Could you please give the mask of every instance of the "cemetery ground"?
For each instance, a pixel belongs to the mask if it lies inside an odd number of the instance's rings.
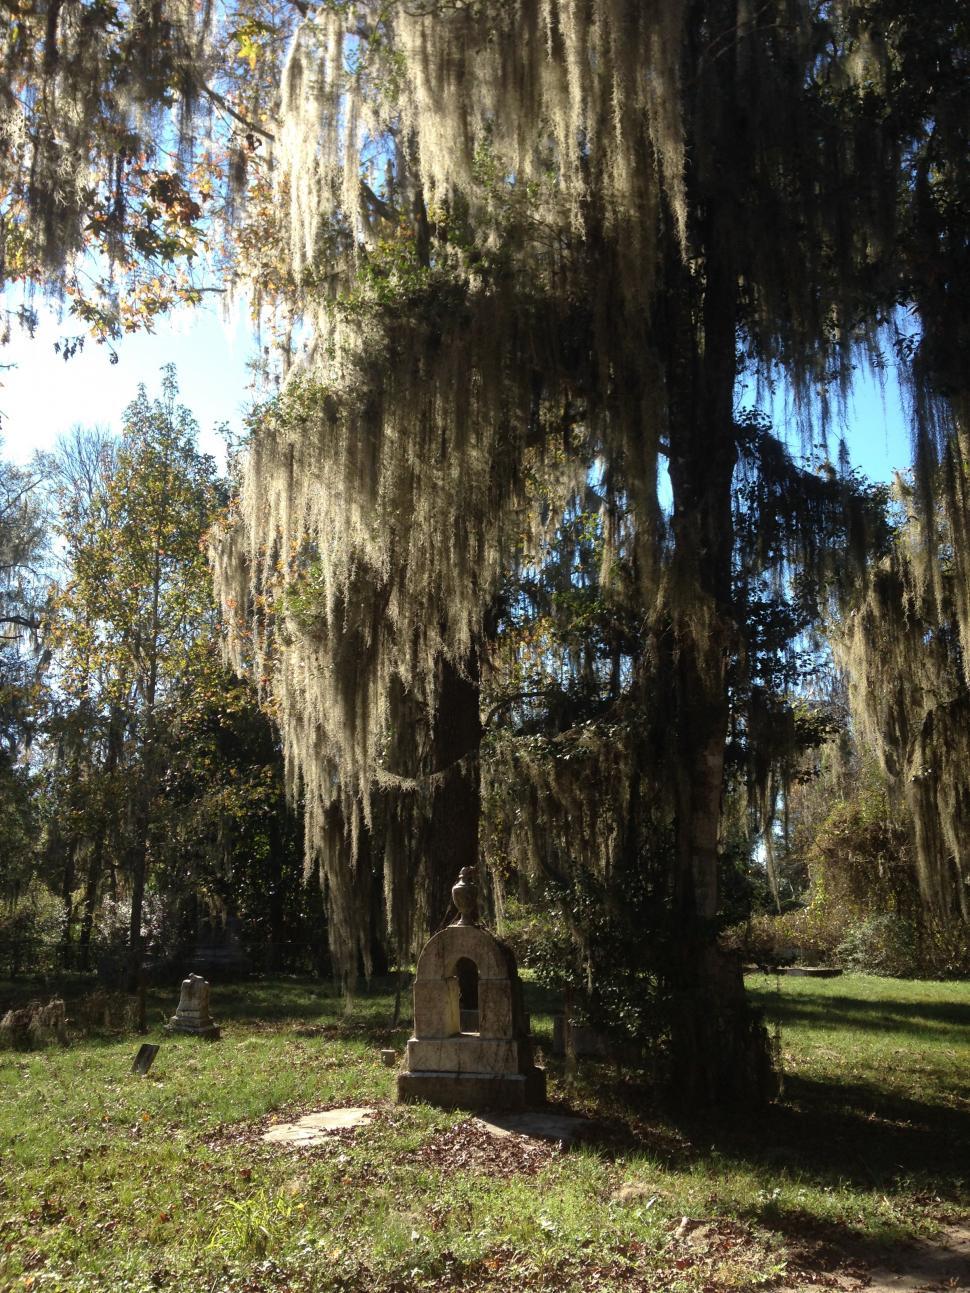
[[[535,1034],[549,1070],[553,1105],[595,1119],[592,1136],[574,1146],[490,1135],[470,1115],[393,1103],[395,1070],[381,1065],[381,1048],[403,1049],[409,1029],[390,1027],[393,996],[376,985],[346,1016],[342,998],[308,981],[276,978],[213,987],[211,1007],[224,1035],[215,1043],[160,1032],[178,998],[177,986],[149,994],[149,1038],[162,1046],[146,1078],[128,1073],[141,1037],[88,1030],[65,1049],[0,1053],[0,1290],[364,1291],[402,1293],[406,1290],[650,1290],[689,1293],[754,1290],[967,1288],[970,1183],[970,983],[928,983],[850,976],[825,981],[757,976],[747,982],[771,1024],[779,1022],[786,1083],[779,1101],[755,1116],[682,1123],[654,1107],[633,1073],[607,1065],[584,1065],[573,1082],[551,1059],[551,1002],[527,984]],[[275,1123],[336,1106],[371,1106],[373,1120],[308,1148],[266,1143],[261,1135]],[[0,1006],[30,994],[30,985],[3,985]],[[81,1009],[68,997],[68,1019]]]

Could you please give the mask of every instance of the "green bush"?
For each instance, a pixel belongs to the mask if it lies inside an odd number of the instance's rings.
[[[563,994],[572,1023],[589,1026],[617,1040],[645,1048],[653,1046],[668,1028],[670,1003],[664,972],[669,962],[669,916],[658,879],[671,864],[664,853],[662,867],[652,859],[641,870],[617,868],[609,884],[585,872],[576,872],[567,880],[547,881],[533,894],[529,904],[507,899],[502,934],[523,966],[533,971],[539,984]]]
[[[805,853],[810,878],[809,905],[780,915],[759,915],[725,933],[723,943],[754,964],[783,964],[794,959],[805,965],[834,964],[854,971],[898,977],[957,977],[970,973],[970,932],[964,924],[939,925],[926,916],[921,904],[908,826],[895,808],[878,773],[870,769],[860,776],[852,796],[834,803]]]
[[[65,926],[64,902],[39,881],[34,881],[22,896],[0,916],[0,975],[14,979],[25,971],[35,974],[45,974],[57,969]]]
[[[890,912],[876,912],[861,916],[818,895],[808,907],[779,916],[763,915],[728,930],[722,938],[723,946],[740,954],[745,962],[760,965],[786,964],[795,959],[801,965],[833,965],[868,974],[915,978],[956,978],[970,975],[970,930],[952,925],[942,926]]]
[[[919,933],[915,923],[894,913],[874,914],[849,925],[842,940],[834,950],[834,960],[846,970],[891,977],[917,977],[922,970]]]
[[[809,905],[777,915],[766,913],[753,916],[744,924],[736,926],[722,934],[721,942],[727,949],[739,953],[745,962],[759,964],[783,964],[796,960],[803,965],[824,965],[833,963],[835,952],[857,914],[854,908],[830,897],[826,872],[822,871],[814,878]]]

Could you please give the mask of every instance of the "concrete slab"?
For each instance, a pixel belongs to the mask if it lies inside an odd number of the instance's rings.
[[[295,1122],[278,1124],[263,1134],[261,1138],[265,1143],[278,1143],[305,1146],[319,1144],[326,1140],[330,1133],[368,1124],[372,1119],[374,1111],[369,1108],[338,1108],[305,1115]]]
[[[295,1124],[281,1124],[272,1128],[262,1135],[261,1139],[267,1143],[276,1143],[298,1145],[303,1146],[319,1144],[326,1139],[326,1132],[309,1128],[302,1128]]]
[[[479,1116],[476,1121],[495,1137],[500,1138],[518,1135],[534,1139],[550,1140],[570,1144],[583,1140],[591,1135],[595,1125],[591,1120],[578,1117],[539,1112],[520,1112],[505,1114],[488,1114]]]
[[[366,1107],[352,1107],[350,1108],[338,1108],[310,1114],[298,1120],[297,1125],[322,1130],[336,1130],[365,1125],[373,1120],[374,1109]]]

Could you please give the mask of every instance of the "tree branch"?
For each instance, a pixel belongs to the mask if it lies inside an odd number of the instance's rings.
[[[201,91],[215,104],[236,121],[250,131],[260,135],[271,142],[275,142],[275,136],[264,128],[244,116],[230,104],[226,98],[206,83],[202,82],[200,86]]]

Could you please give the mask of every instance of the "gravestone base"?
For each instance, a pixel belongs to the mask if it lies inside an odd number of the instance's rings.
[[[193,1021],[177,1015],[172,1017],[164,1030],[169,1033],[195,1036],[210,1040],[218,1040],[221,1036],[220,1026],[210,1022],[206,1023]]]
[[[534,1067],[528,1074],[427,1071],[409,1071],[398,1073],[397,1097],[400,1102],[425,1102],[441,1107],[475,1110],[486,1109],[520,1111],[545,1102],[545,1072]]]

